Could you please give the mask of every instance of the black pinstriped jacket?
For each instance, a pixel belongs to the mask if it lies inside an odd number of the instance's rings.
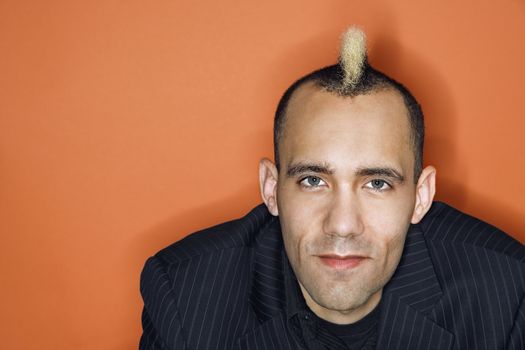
[[[525,349],[525,247],[494,227],[458,211],[443,203],[435,202],[429,212],[419,224],[410,227],[401,261],[391,281],[385,286],[379,324],[378,349]],[[278,219],[269,214],[264,205],[260,205],[243,218],[195,233],[161,251],[147,261],[141,276],[141,291],[144,301],[142,320],[143,332],[140,342],[140,349],[297,349],[301,348],[286,316],[283,269],[283,246]]]

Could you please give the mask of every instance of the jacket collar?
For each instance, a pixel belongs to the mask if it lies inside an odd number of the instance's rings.
[[[252,285],[249,300],[258,319],[262,323],[279,314],[285,309],[285,280],[283,268],[284,246],[282,238],[279,220],[268,213],[268,218],[258,232],[254,243],[252,247],[253,260],[252,261]]]
[[[423,233],[418,225],[412,225],[408,232],[402,257],[397,269],[392,278],[383,290],[382,305],[379,326],[379,331],[377,349],[393,348],[398,349],[448,349],[452,347],[454,339],[452,334],[434,322],[429,315],[437,302],[441,299],[443,292],[436,274]]]

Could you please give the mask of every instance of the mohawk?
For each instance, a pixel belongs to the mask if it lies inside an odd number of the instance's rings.
[[[362,78],[367,62],[366,36],[362,30],[354,26],[352,26],[343,33],[340,53],[339,62],[344,74],[343,81],[343,90],[354,90]]]

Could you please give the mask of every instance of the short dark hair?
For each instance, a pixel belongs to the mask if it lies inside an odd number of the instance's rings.
[[[405,86],[381,72],[375,69],[366,62],[362,76],[358,83],[353,87],[348,87],[343,84],[344,73],[340,64],[332,65],[315,71],[306,75],[293,83],[285,92],[279,101],[275,115],[274,124],[274,151],[275,163],[278,170],[280,169],[279,148],[279,142],[282,135],[287,107],[292,96],[297,89],[306,83],[312,82],[321,89],[340,96],[349,97],[367,94],[378,91],[392,89],[401,95],[408,112],[411,136],[415,162],[414,173],[416,183],[422,171],[424,136],[424,119],[422,110],[419,104],[415,98]]]

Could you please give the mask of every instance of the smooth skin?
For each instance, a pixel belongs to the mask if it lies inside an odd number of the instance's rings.
[[[261,160],[259,169],[261,195],[271,214],[279,217],[286,252],[308,306],[318,316],[333,323],[350,324],[362,319],[378,305],[385,285],[390,279],[399,263],[409,225],[418,223],[430,208],[435,192],[435,168],[425,167],[418,179],[414,180],[414,157],[407,111],[400,94],[393,90],[387,89],[353,97],[341,97],[319,89],[310,82],[298,89],[291,98],[287,111],[283,134],[279,144],[281,171],[268,159]]]

